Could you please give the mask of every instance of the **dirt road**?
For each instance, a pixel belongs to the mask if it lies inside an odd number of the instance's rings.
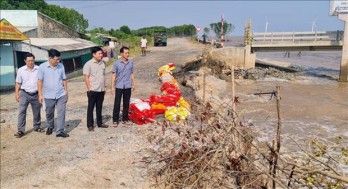
[[[43,133],[32,132],[32,118],[30,108],[28,108],[26,135],[18,139],[13,136],[17,129],[18,104],[15,100],[14,93],[1,94],[1,120],[5,120],[5,123],[1,123],[1,188],[123,188],[149,188],[146,176],[146,170],[137,163],[142,156],[137,152],[146,144],[142,135],[143,126],[121,126],[114,128],[101,129],[96,128],[95,132],[88,132],[86,125],[87,99],[85,87],[82,76],[68,81],[69,99],[67,106],[66,121],[66,130],[70,133],[70,138],[58,138],[53,135],[48,136]],[[134,57],[136,82],[136,90],[131,96],[135,98],[148,98],[150,94],[159,94],[160,84],[157,77],[157,68],[172,61],[177,65],[183,64],[189,59],[202,53],[203,46],[199,44],[194,44],[183,38],[169,39],[167,47],[150,47],[147,56]],[[103,112],[107,124],[111,124],[111,118],[113,106],[113,96],[108,92],[105,97]],[[111,65],[107,69],[107,76],[109,87],[111,78]],[[47,126],[44,110],[41,111],[43,126]]]

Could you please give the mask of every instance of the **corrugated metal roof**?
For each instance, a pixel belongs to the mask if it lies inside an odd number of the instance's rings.
[[[90,48],[93,47],[98,46],[98,45],[86,40],[78,38],[30,38],[30,42],[26,41],[24,42],[33,45],[48,50],[52,48],[62,52],[67,51],[77,50]]]
[[[16,28],[22,32],[22,33],[32,30],[37,29],[37,27],[18,27]]]

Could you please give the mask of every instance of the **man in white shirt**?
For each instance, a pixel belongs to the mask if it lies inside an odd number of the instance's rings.
[[[142,37],[141,41],[142,55],[145,56],[146,56],[147,41],[143,35],[143,39]]]
[[[16,101],[19,102],[18,127],[18,132],[14,135],[19,138],[25,135],[26,115],[27,109],[29,104],[31,104],[33,115],[33,121],[34,131],[41,132],[45,131],[41,127],[41,115],[40,113],[41,105],[38,100],[38,93],[37,84],[38,78],[37,76],[39,67],[35,65],[35,57],[32,53],[28,53],[24,55],[24,60],[26,65],[19,68],[16,79],[15,94]]]

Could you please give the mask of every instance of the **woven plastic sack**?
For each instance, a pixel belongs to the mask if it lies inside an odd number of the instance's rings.
[[[174,70],[175,68],[175,66],[170,67],[169,65],[163,65],[165,66],[161,66],[158,70],[158,76],[160,76],[165,72],[170,72]]]
[[[131,98],[130,100],[130,104],[138,103],[143,102],[143,100],[136,98]]]
[[[177,101],[181,98],[175,95],[168,94],[166,95],[151,95],[149,99],[150,106],[151,105],[157,103],[158,105],[158,103],[162,104],[167,107],[172,106],[176,106],[177,102]]]
[[[178,97],[180,99],[182,95],[180,90],[179,90],[175,88],[174,89],[172,88],[167,88],[166,90],[162,91],[163,96],[164,95],[169,94],[174,95]]]
[[[140,125],[153,122],[155,121],[155,117],[148,102],[139,102],[137,103],[132,103],[130,104],[129,113],[129,119],[133,122]]]
[[[176,85],[171,82],[164,82],[161,87],[160,89],[162,93],[162,91],[167,89],[168,88],[175,88],[180,90]]]
[[[183,121],[187,119],[190,115],[190,112],[185,108],[178,107],[174,107],[172,108],[171,108],[165,111],[165,118],[169,121],[177,122],[179,121]]]
[[[161,82],[163,83],[168,82],[173,82],[171,81],[175,80],[173,76],[169,75],[164,75],[160,77]]]
[[[190,105],[187,101],[182,98],[178,101],[179,107],[187,109],[189,112],[190,110]]]
[[[156,115],[160,114],[164,114],[166,110],[166,106],[164,104],[160,103],[155,103],[151,104],[151,111]]]

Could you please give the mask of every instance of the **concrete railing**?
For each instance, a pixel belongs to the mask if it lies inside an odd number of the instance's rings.
[[[252,43],[255,44],[262,42],[273,43],[271,42],[278,41],[293,41],[291,42],[301,41],[342,41],[343,35],[343,31],[317,31],[315,32],[270,32],[264,33],[254,32],[252,35]]]

